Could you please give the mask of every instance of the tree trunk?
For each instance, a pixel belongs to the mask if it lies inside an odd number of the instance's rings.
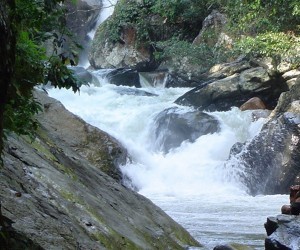
[[[8,101],[8,91],[12,83],[13,76],[14,72],[15,54],[16,42],[15,33],[13,27],[13,14],[15,7],[15,0],[1,0],[0,3],[0,59],[1,57],[0,64],[0,157],[3,150],[4,122],[4,118],[5,106]],[[2,166],[2,160],[1,163]]]

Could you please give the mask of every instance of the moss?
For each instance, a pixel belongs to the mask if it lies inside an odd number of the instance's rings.
[[[32,141],[28,136],[23,137],[26,142],[30,143],[33,148],[41,155],[42,155],[49,161],[54,165],[55,165],[58,170],[64,173],[69,176],[72,180],[78,180],[77,176],[71,168],[66,167],[60,163],[56,157],[50,150],[54,150],[59,152],[63,151],[60,148],[56,147],[54,143],[52,142],[44,131],[39,128],[37,131],[37,135],[35,139],[35,140]]]
[[[93,238],[98,241],[104,246],[108,249],[122,249],[137,250],[142,249],[139,247],[131,241],[123,236],[120,235],[115,232],[111,232],[111,234],[109,235],[105,235],[101,233],[97,232],[92,235]]]
[[[90,215],[92,217],[99,222],[104,225],[107,231],[107,233],[101,232],[97,232],[92,235],[93,238],[97,240],[108,249],[119,249],[119,247],[122,247],[122,249],[129,249],[131,250],[140,249],[140,247],[136,246],[136,244],[114,230],[106,225],[105,222],[101,216],[95,209],[90,207],[86,207],[87,211]]]
[[[61,190],[59,191],[61,195],[65,200],[79,204],[83,206],[85,205],[85,202],[73,193],[71,192],[69,192],[65,190]]]

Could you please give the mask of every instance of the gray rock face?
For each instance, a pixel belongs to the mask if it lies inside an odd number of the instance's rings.
[[[216,10],[213,10],[211,14],[205,18],[202,24],[202,28],[200,32],[196,38],[194,39],[193,44],[198,44],[206,42],[207,43],[213,45],[217,44],[217,43],[220,38],[216,36],[214,39],[212,38],[209,39],[205,38],[205,33],[210,32],[210,33],[219,34],[219,36],[221,36],[223,29],[227,22],[227,19],[225,15],[220,13]]]
[[[86,158],[91,163],[102,171],[119,181],[122,179],[122,175],[119,166],[125,164],[128,159],[127,151],[113,138],[104,132],[86,123],[81,119],[66,110],[61,103],[52,98],[50,98],[45,94],[37,92],[36,95],[37,100],[44,106],[44,113],[38,117],[42,129],[47,131],[52,140],[59,138],[60,143],[64,143],[59,147],[64,148],[70,147],[74,150],[82,157]],[[52,153],[59,158],[60,156],[59,152],[53,151]]]
[[[266,221],[265,226],[268,236],[265,240],[265,250],[280,250],[287,249],[285,250],[292,249],[299,249],[300,243],[300,216],[284,215],[279,215],[276,217],[269,217]]]
[[[124,86],[128,86],[141,87],[139,76],[138,72],[136,70],[121,68],[110,71],[106,76],[106,77],[112,85],[113,84],[114,84],[118,86],[122,85]]]
[[[275,110],[270,114],[270,119],[263,127],[260,133],[249,143],[233,148],[230,157],[237,157],[240,163],[241,173],[241,177],[245,182],[252,194],[267,194],[286,193],[290,186],[294,184],[299,184],[300,174],[300,169],[299,165],[300,159],[300,104],[299,99],[300,83],[293,85],[290,91],[285,92],[280,96],[278,104]]]
[[[23,235],[24,239],[30,239],[29,246],[33,246],[37,249],[121,249],[175,249],[182,249],[188,245],[200,245],[188,233],[161,210],[147,199],[123,186],[102,171],[105,167],[124,163],[127,157],[126,151],[113,139],[106,134],[91,126],[86,124],[79,118],[67,112],[62,105],[46,96],[41,96],[39,100],[46,111],[38,116],[41,125],[36,138],[30,145],[30,139],[10,135],[6,144],[4,155],[4,166],[0,171],[0,196],[3,216],[15,222],[12,225],[16,233]]]
[[[300,122],[300,115],[286,112],[276,120],[270,121],[264,125],[260,133],[249,143],[243,146],[243,148],[239,147],[238,150],[233,150],[231,157],[236,157],[239,162],[239,167],[243,169],[241,172],[241,177],[249,189],[250,193],[254,195],[261,194],[267,194],[286,193],[286,192],[291,184],[297,182],[297,178],[300,171],[299,165],[300,157],[300,145],[299,141],[300,135],[300,130],[299,126]]]
[[[165,110],[158,114],[155,120],[155,128],[154,132],[155,142],[156,148],[163,151],[165,153],[169,152],[173,148],[179,147],[183,141],[193,142],[201,136],[206,134],[218,132],[220,128],[219,123],[215,118],[205,113],[197,111],[183,112],[177,107],[173,107]]]
[[[267,109],[273,109],[276,105],[280,94],[288,89],[286,84],[278,79],[270,77],[265,69],[261,67],[256,67],[245,70],[240,73],[236,73],[223,79],[217,80],[204,86],[197,87],[188,92],[174,102],[180,105],[192,106],[200,110],[215,111],[226,111],[235,106],[239,107],[248,100],[253,97],[259,97],[266,105]]]

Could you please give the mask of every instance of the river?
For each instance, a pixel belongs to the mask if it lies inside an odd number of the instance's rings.
[[[257,196],[253,197],[248,195],[246,187],[239,181],[238,172],[243,170],[238,162],[228,164],[227,160],[231,146],[237,142],[246,142],[257,135],[264,122],[263,118],[253,122],[249,111],[243,112],[236,108],[226,112],[217,112],[209,113],[220,121],[221,131],[217,133],[201,136],[193,143],[183,142],[180,147],[176,148],[165,154],[157,150],[153,139],[154,119],[157,114],[167,108],[177,106],[173,101],[190,89],[186,88],[177,88],[149,87],[140,89],[156,95],[151,96],[131,94],[137,89],[131,87],[117,86],[110,84],[102,76],[102,70],[92,72],[100,79],[101,86],[82,87],[80,93],[75,94],[69,90],[49,89],[49,95],[61,101],[67,109],[79,116],[89,123],[107,132],[116,138],[125,146],[132,157],[133,161],[122,167],[122,172],[131,179],[130,185],[138,189],[138,192],[150,199],[184,227],[200,242],[208,249],[212,249],[216,245],[234,242],[251,246],[255,249],[264,249],[264,239],[266,235],[264,228],[264,223],[268,216],[274,216],[280,213],[280,206],[288,202],[288,195]],[[181,107],[182,112],[186,112],[192,109],[186,107]]]

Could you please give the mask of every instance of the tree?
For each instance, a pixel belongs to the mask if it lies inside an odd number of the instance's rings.
[[[68,39],[68,47],[65,47],[67,37],[70,36],[65,26],[65,18],[66,10],[62,4],[64,0],[1,0],[0,5],[0,74],[0,152],[3,152],[3,140],[8,132],[12,131],[18,134],[32,135],[37,123],[33,117],[40,109],[39,104],[34,100],[32,91],[35,86],[42,83],[50,83],[56,87],[72,88],[74,92],[78,91],[81,83],[66,66],[66,62],[75,65],[76,55],[72,47],[80,47],[78,44],[69,42],[73,40]],[[52,46],[46,50],[44,44],[48,41]]]
[[[13,21],[12,13],[15,9],[15,2],[12,0],[4,0],[0,2],[0,34],[1,32],[0,41],[0,57],[2,58],[0,61],[0,153],[3,149],[3,139],[2,141],[4,130],[4,118],[5,106],[8,101],[8,91],[12,85],[12,81],[14,72],[15,54],[16,41],[15,38],[15,32],[12,26],[12,19]]]

